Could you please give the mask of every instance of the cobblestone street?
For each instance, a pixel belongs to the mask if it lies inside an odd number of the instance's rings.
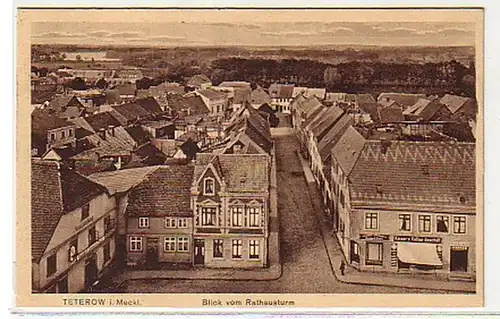
[[[318,218],[323,212],[315,212],[314,208],[321,207],[319,194],[310,194],[303,176],[299,173],[302,169],[295,151],[298,147],[298,141],[294,135],[283,135],[276,138],[276,151],[278,170],[278,206],[280,217],[282,275],[279,279],[271,281],[194,280],[134,280],[123,283],[116,292],[131,293],[146,293],[150,292],[161,293],[169,292],[174,293],[444,293],[439,291],[348,284],[337,281],[331,267],[329,257],[318,224]]]

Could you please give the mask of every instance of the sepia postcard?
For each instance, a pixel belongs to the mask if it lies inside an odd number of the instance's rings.
[[[245,9],[17,8],[17,190],[15,280],[16,308],[115,308],[119,310],[152,307],[212,310],[230,308],[274,310],[296,308],[357,307],[480,307],[483,300],[483,10],[476,8]]]

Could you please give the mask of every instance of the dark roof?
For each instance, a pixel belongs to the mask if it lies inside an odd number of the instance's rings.
[[[136,91],[136,85],[134,84],[122,84],[115,86],[114,89],[118,91],[120,96],[127,96],[134,95],[135,97]]]
[[[332,156],[334,156],[338,164],[344,173],[344,174],[349,175],[357,160],[361,151],[366,143],[366,139],[354,128],[351,125],[344,133],[339,140],[332,150]]]
[[[32,118],[31,125],[32,133],[42,135],[46,135],[48,131],[55,129],[64,127],[75,126],[74,124],[64,119],[60,118],[54,114],[50,114],[48,110],[44,109],[35,109],[31,115],[31,120]]]
[[[388,106],[390,107],[378,107],[378,118],[381,123],[385,123],[400,122],[405,120],[402,109],[398,107]]]
[[[202,84],[209,84],[211,83],[210,79],[207,76],[199,74],[197,75],[195,75],[190,78],[186,85],[188,86],[200,88]]]
[[[228,192],[261,193],[268,191],[269,187],[269,158],[267,155],[253,154],[219,154],[201,153],[196,156],[194,178],[196,182],[201,176],[210,162],[215,167],[216,173],[225,181]]]
[[[124,117],[129,121],[133,121],[133,120],[146,118],[150,117],[151,114],[147,111],[140,105],[137,103],[133,102],[131,103],[127,103],[115,106],[113,106],[113,109]]]
[[[330,128],[338,121],[344,112],[342,109],[336,106],[331,106],[327,108],[327,112],[323,116],[322,121],[315,126],[311,128],[312,133],[317,139],[317,141],[320,141],[324,135],[328,130]]]
[[[127,216],[174,216],[189,217],[194,215],[190,203],[191,187],[193,179],[193,165],[172,165],[170,166],[161,166],[148,175],[141,183],[132,188],[128,196],[128,205],[126,211]]]
[[[381,93],[378,98],[377,101],[380,103],[386,103],[389,101],[394,101],[398,103],[400,105],[405,108],[413,105],[421,98],[426,98],[426,94],[420,94],[398,93]]]
[[[403,114],[413,119],[420,119],[424,121],[430,121],[434,116],[441,108],[446,107],[445,105],[441,104],[436,100],[419,99],[415,104],[404,111]]]
[[[171,110],[175,110],[178,113],[182,113],[182,115],[187,116],[188,114],[188,108],[189,110],[189,115],[199,115],[208,114],[209,112],[208,108],[200,96],[192,95],[185,96],[178,94],[168,94],[167,97],[168,106]]]
[[[95,132],[97,132],[101,129],[108,129],[108,126],[112,126],[116,127],[121,126],[120,122],[109,112],[100,112],[102,113],[97,113],[84,118],[89,124]]]
[[[471,98],[458,96],[457,95],[445,94],[439,101],[440,103],[445,105],[451,112],[453,114],[457,112],[464,104],[470,100],[471,100]]]
[[[351,184],[351,199],[356,200],[379,202],[390,202],[400,204],[408,203],[434,205],[465,205],[471,207],[475,207],[475,187],[476,183],[475,162],[475,143],[425,142],[390,141],[385,150],[380,140],[369,140],[365,144],[348,178]],[[462,195],[465,200],[464,204],[459,200]]]
[[[159,104],[154,97],[145,97],[147,98],[137,99],[136,102],[144,109],[152,114],[159,114],[163,113],[163,112]]]
[[[349,114],[344,113],[342,116],[335,124],[325,135],[318,143],[318,150],[321,158],[326,164],[326,159],[329,159],[331,155],[331,151],[336,144],[344,133],[354,122],[353,117]]]
[[[72,94],[58,94],[54,96],[54,97],[50,102],[48,106],[48,108],[54,109],[58,112],[64,112],[66,108],[70,106],[74,106],[78,108],[83,108],[83,106],[79,100]]]
[[[141,157],[141,161],[150,165],[159,165],[164,163],[167,156],[162,152],[157,147],[150,143],[148,143],[139,147],[134,153],[140,157]]]
[[[150,141],[150,137],[149,136],[140,125],[133,125],[135,126],[130,126],[125,128],[126,132],[130,135],[137,144],[139,146],[149,142]]]
[[[200,152],[200,150],[197,144],[190,138],[188,138],[180,147],[180,148],[187,157],[188,160],[192,160],[192,159],[196,158],[196,154]]]
[[[254,90],[251,92],[250,98],[250,102],[253,104],[257,104],[260,105],[266,103],[270,103],[271,100],[269,96],[262,87],[259,86]]]
[[[378,107],[380,106],[376,103],[378,102],[363,102],[358,104],[358,108],[365,113],[369,114],[372,121],[377,122],[379,122],[380,118],[379,120]]]
[[[58,162],[32,159],[31,166],[31,206],[32,258],[38,262],[43,254],[62,215],[75,209],[81,207],[97,196],[106,192],[106,189],[102,186],[73,171],[63,167]]]

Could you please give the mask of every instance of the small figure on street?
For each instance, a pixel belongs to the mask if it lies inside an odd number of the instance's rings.
[[[344,276],[345,268],[346,265],[345,264],[344,260],[341,260],[340,267],[340,271],[342,276]]]

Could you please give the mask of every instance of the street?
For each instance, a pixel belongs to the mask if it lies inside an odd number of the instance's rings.
[[[325,220],[321,207],[321,198],[319,192],[310,194],[305,179],[301,174],[297,174],[302,168],[295,152],[298,148],[298,139],[293,135],[284,135],[275,137],[278,172],[278,205],[280,226],[281,246],[282,275],[278,280],[268,281],[194,280],[142,280],[128,281],[122,284],[116,292],[127,293],[446,293],[444,292],[418,289],[385,287],[347,284],[337,281],[331,268],[330,261],[318,224]]]

